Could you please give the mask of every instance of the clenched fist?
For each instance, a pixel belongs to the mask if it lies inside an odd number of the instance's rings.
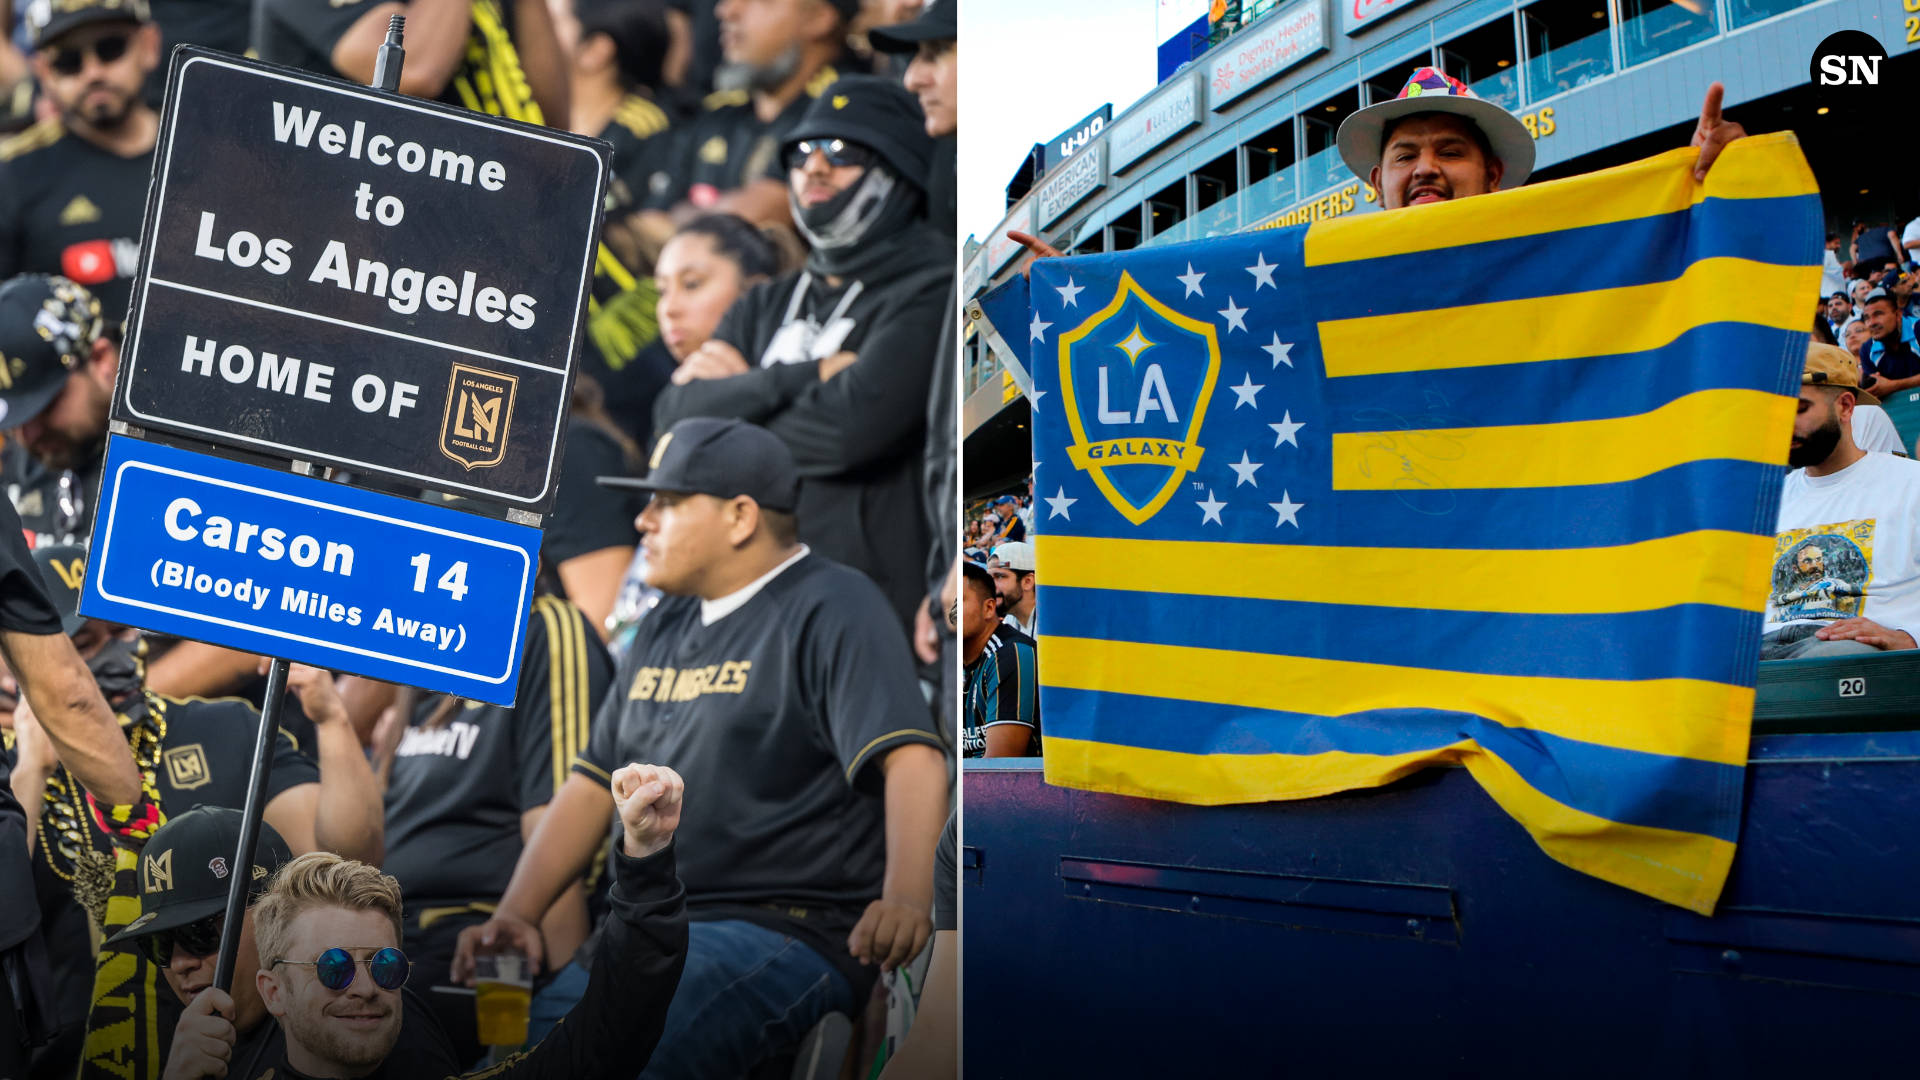
[[[625,831],[623,850],[628,857],[643,858],[667,847],[679,823],[684,785],[682,778],[669,767],[634,763],[620,768],[611,776],[611,790]]]
[[[164,1074],[164,1080],[198,1080],[226,1077],[237,1036],[232,1021],[236,1012],[230,996],[214,987],[206,987],[187,1006],[177,1025]]]

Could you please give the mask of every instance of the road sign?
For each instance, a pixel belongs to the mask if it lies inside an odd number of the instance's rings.
[[[184,46],[175,52],[113,416],[131,424],[283,458],[323,463],[533,511],[549,509],[556,485],[573,364],[583,333],[608,165],[605,143]]]
[[[526,621],[538,568],[539,530],[371,491],[112,435],[109,441],[81,611],[91,617],[503,705],[513,704]]]

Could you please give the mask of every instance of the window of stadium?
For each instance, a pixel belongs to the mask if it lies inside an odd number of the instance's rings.
[[[1530,104],[1614,73],[1610,33],[1611,17],[1605,0],[1544,0],[1522,10],[1526,49],[1526,82]]]
[[[1300,119],[1304,126],[1306,156],[1303,162],[1300,190],[1303,198],[1350,179],[1350,175],[1334,143],[1339,123],[1359,108],[1359,89],[1356,85],[1301,111]]]
[[[1713,0],[1620,0],[1622,51],[1623,66],[1630,67],[1711,37],[1716,33]]]
[[[1247,184],[1251,186],[1280,173],[1294,163],[1295,153],[1293,123],[1290,119],[1243,143],[1247,158]],[[1228,159],[1223,158],[1208,166],[1209,170]]]
[[[1445,70],[1468,84],[1476,94],[1513,111],[1518,111],[1521,104],[1518,50],[1511,16],[1504,14],[1494,20],[1467,32],[1439,46],[1441,61]]]
[[[1815,2],[1815,0],[1729,0],[1727,15],[1730,26],[1735,28],[1747,25]]]
[[[1148,214],[1147,222],[1151,235],[1157,237],[1165,234],[1187,218],[1187,181],[1184,177],[1147,199],[1146,207]]]
[[[1115,252],[1127,250],[1138,247],[1142,236],[1142,219],[1145,209],[1144,205],[1135,207],[1119,216],[1109,223],[1108,227],[1111,237],[1110,250]]]

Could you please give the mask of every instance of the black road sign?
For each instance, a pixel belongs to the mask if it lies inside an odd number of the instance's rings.
[[[193,48],[175,50],[113,418],[126,423],[285,458],[322,463],[538,512],[549,508],[555,488],[574,360],[583,332],[609,157],[604,143]]]

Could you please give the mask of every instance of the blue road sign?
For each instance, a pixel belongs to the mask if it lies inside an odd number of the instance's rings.
[[[502,705],[513,704],[541,537],[539,530],[392,496],[117,436],[110,437],[81,611],[96,618]]]

